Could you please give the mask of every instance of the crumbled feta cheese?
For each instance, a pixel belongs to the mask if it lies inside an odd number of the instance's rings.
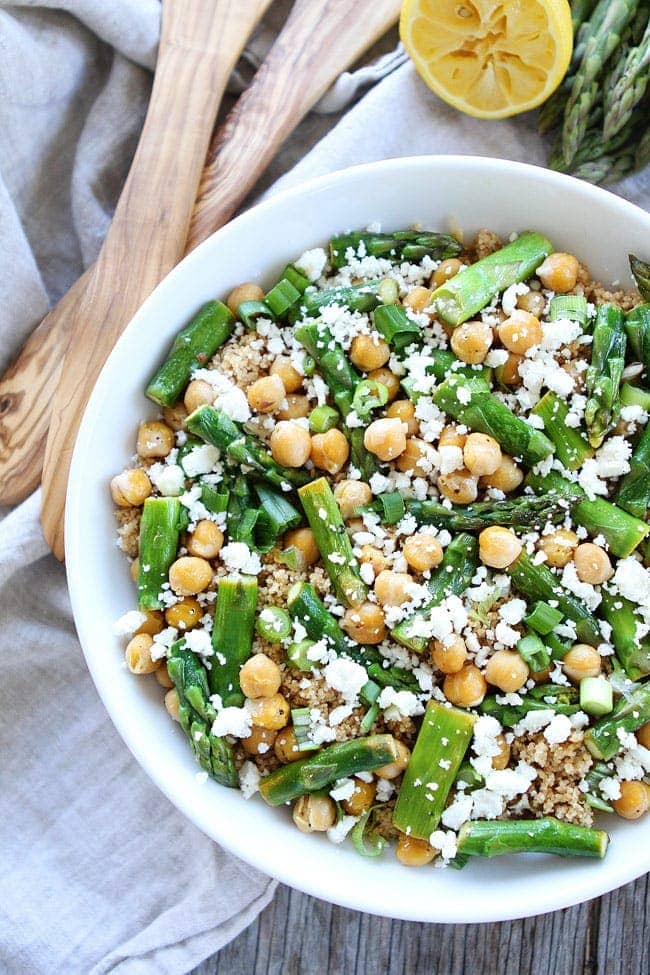
[[[327,254],[323,248],[313,248],[306,251],[294,262],[296,267],[312,282],[316,282],[322,274],[327,264]]]
[[[567,715],[560,714],[556,714],[544,730],[543,735],[550,744],[558,744],[566,741],[569,737],[573,729],[571,721]]]
[[[355,701],[360,690],[368,680],[365,668],[353,661],[346,658],[340,657],[330,662],[323,670],[323,675],[328,686],[340,692],[348,704]]]
[[[251,798],[258,790],[261,776],[259,771],[253,762],[247,760],[243,764],[239,772],[239,784],[242,794],[245,799]]]
[[[147,615],[137,610],[132,610],[122,615],[113,625],[113,632],[118,636],[132,636],[141,625],[146,622]]]
[[[597,474],[602,478],[614,478],[627,473],[630,469],[629,459],[632,452],[631,444],[622,436],[610,436],[596,453]]]
[[[245,543],[241,542],[231,542],[222,548],[220,553],[222,561],[227,569],[232,572],[240,572],[245,574],[256,575],[260,573],[262,568],[260,559],[258,554],[251,551]]]
[[[214,655],[214,650],[212,646],[210,634],[206,630],[197,628],[189,631],[185,634],[185,642],[188,649],[197,654],[203,657],[208,657]]]
[[[202,444],[192,449],[183,459],[183,467],[186,473],[190,477],[195,477],[212,472],[220,458],[220,453],[217,448],[209,444]]]
[[[516,598],[502,604],[499,608],[498,613],[500,618],[510,625],[514,625],[522,621],[527,611],[527,606],[525,600]]]
[[[183,470],[179,465],[173,464],[166,465],[161,463],[155,463],[149,469],[148,474],[151,481],[163,496],[172,497],[180,495],[184,491],[185,475]]]
[[[514,647],[521,637],[521,633],[502,620],[500,620],[496,625],[494,632],[496,641],[503,644],[508,647]]]
[[[339,801],[349,800],[355,792],[356,785],[353,778],[342,778],[337,781],[329,793],[334,800]]]
[[[329,840],[336,844],[342,843],[357,821],[358,818],[353,816],[343,816],[335,825],[327,830],[327,835]]]
[[[432,832],[429,838],[429,842],[432,847],[440,852],[443,863],[447,863],[456,856],[457,848],[457,839],[455,833],[451,831],[436,830]]]
[[[390,686],[384,688],[379,696],[378,701],[379,706],[385,711],[388,718],[398,720],[402,717],[410,717],[422,714],[425,708],[414,693],[404,690],[398,691],[394,688]]]
[[[449,445],[444,445],[438,448],[439,464],[439,469],[441,474],[447,474],[463,468],[464,464],[463,453],[461,447]]]
[[[562,573],[561,582],[562,586],[581,599],[590,610],[596,609],[602,601],[602,597],[593,585],[581,581],[578,577],[574,562],[570,560],[564,568]]]
[[[246,707],[227,707],[218,711],[217,715],[212,725],[212,734],[218,737],[223,737],[227,735],[231,735],[237,738],[245,738],[250,735],[252,726],[252,720],[250,712]]]

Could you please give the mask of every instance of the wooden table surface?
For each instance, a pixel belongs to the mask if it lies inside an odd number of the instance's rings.
[[[195,969],[192,975],[469,975],[638,975],[650,974],[650,882],[649,875],[610,894],[580,906],[526,920],[485,925],[430,925],[379,918],[337,907],[282,886],[254,924],[222,950]]]

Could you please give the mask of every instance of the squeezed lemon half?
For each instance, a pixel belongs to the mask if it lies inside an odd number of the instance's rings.
[[[400,21],[400,35],[406,49],[426,84],[440,97],[455,108],[474,117],[494,119],[507,117],[527,111],[543,103],[559,85],[569,65],[573,41],[570,6],[567,0],[404,0]]]

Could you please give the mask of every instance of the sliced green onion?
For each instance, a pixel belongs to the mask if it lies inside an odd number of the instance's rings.
[[[291,714],[293,728],[295,733],[298,750],[303,751],[314,750],[319,747],[309,738],[310,720],[310,708],[304,707],[305,708],[292,709]]]
[[[550,633],[562,622],[563,616],[561,612],[544,601],[538,601],[533,604],[530,612],[526,615],[524,619],[527,625],[541,635],[546,635]]]
[[[317,433],[324,433],[335,427],[339,420],[339,413],[334,408],[327,405],[322,405],[314,408],[309,415],[309,427],[312,432]]]
[[[381,855],[386,844],[385,840],[373,827],[374,811],[376,807],[372,807],[362,814],[352,830],[350,836],[356,851],[361,855],[365,857],[377,857]]]
[[[389,393],[386,385],[376,380],[363,380],[356,385],[352,401],[352,408],[360,418],[364,418],[368,417],[371,411],[385,405],[388,401],[388,397]]]
[[[461,781],[467,786],[466,791],[470,791],[484,786],[484,779],[473,767],[469,762],[463,762],[460,767],[454,781],[454,785],[458,785]]]
[[[551,657],[554,661],[563,659],[571,648],[572,644],[562,640],[554,633],[549,633],[544,636],[544,642],[551,652]]]
[[[363,735],[368,734],[371,730],[376,720],[379,713],[379,705],[374,703],[367,711],[360,723],[360,730]]]
[[[634,386],[629,383],[625,383],[621,386],[620,393],[621,406],[630,406],[634,405],[639,406],[645,411],[650,413],[650,391]]]
[[[547,648],[537,634],[531,633],[517,641],[517,650],[524,661],[533,673],[545,670],[549,666],[551,657]]]
[[[359,693],[359,697],[361,701],[371,707],[377,700],[381,693],[382,688],[375,682],[370,679],[361,689]]]
[[[210,513],[219,513],[226,512],[228,507],[230,492],[223,484],[217,487],[205,482],[201,482],[201,494],[200,498],[201,502]]]
[[[314,646],[314,641],[306,639],[299,642],[292,643],[287,649],[286,653],[286,657],[288,665],[295,669],[306,672],[314,671],[317,667],[316,661],[310,660],[308,654],[309,650]]]
[[[280,317],[284,316],[293,305],[301,299],[301,292],[288,280],[283,278],[266,294],[265,301],[275,316]]]
[[[583,325],[587,322],[587,302],[584,297],[577,295],[556,295],[551,300],[549,308],[549,317],[551,321],[556,321],[562,319],[567,319]]]
[[[315,373],[316,367],[316,363],[313,357],[309,354],[305,354],[303,358],[302,365],[303,373],[305,377],[311,377]]]
[[[383,305],[393,305],[398,301],[399,295],[399,290],[397,282],[391,278],[385,278],[380,283],[377,290],[377,296]]]
[[[275,317],[268,305],[262,301],[252,300],[243,302],[237,307],[237,315],[242,322],[249,330],[256,330],[256,320],[262,317],[272,319]]]
[[[403,498],[399,492],[390,492],[376,496],[376,502],[380,504],[382,509],[381,516],[381,523],[387,525],[392,525],[398,523],[404,516],[406,512],[406,507]]]
[[[596,677],[585,677],[580,682],[580,706],[583,711],[594,716],[600,716],[610,713],[614,707],[612,685],[605,676],[601,675]]]
[[[267,606],[262,609],[257,618],[256,625],[256,630],[261,637],[268,642],[274,644],[279,644],[290,635],[292,626],[289,614],[286,610],[280,607],[272,606]]]
[[[281,564],[285,565],[290,569],[294,571],[301,571],[305,566],[304,556],[302,554],[295,546],[290,546],[278,552],[277,559]]]
[[[585,797],[585,801],[589,806],[597,811],[608,813],[614,813],[614,808],[602,798],[589,792]]]
[[[300,512],[289,502],[285,496],[275,491],[266,484],[256,483],[255,489],[261,504],[261,508],[265,513],[274,532],[276,539],[286,531],[299,525],[302,519]]]
[[[282,277],[283,279],[288,281],[302,295],[310,285],[310,280],[302,272],[302,271],[293,264],[288,264],[285,268]]]
[[[376,308],[374,312],[374,324],[376,329],[390,346],[394,347],[397,351],[401,351],[421,337],[421,327],[409,318],[404,307],[392,304],[385,304]]]

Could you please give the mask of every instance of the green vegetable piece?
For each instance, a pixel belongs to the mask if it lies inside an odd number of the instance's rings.
[[[564,467],[570,471],[579,468],[586,459],[593,456],[594,450],[575,428],[568,426],[566,422],[569,410],[565,402],[561,400],[554,392],[548,391],[533,408],[532,412],[543,420],[545,432],[554,445],[556,455]]]
[[[217,514],[227,512],[230,493],[229,489],[222,484],[216,486],[201,480],[201,494],[200,499],[202,503],[209,512]]]
[[[251,300],[241,303],[237,308],[237,316],[247,328],[253,331],[256,330],[256,323],[258,318],[267,318],[273,320],[275,316],[267,304],[263,301]]]
[[[549,310],[549,317],[551,321],[563,320],[567,319],[585,325],[588,317],[587,302],[583,296],[577,295],[555,295],[551,300]]]
[[[244,705],[244,697],[239,684],[239,671],[251,654],[257,597],[257,579],[250,576],[232,576],[218,579],[216,608],[212,636],[212,645],[215,652],[209,674],[209,682],[211,693],[220,695],[224,707]]]
[[[291,714],[292,724],[296,738],[297,747],[299,751],[306,751],[315,750],[319,747],[309,738],[310,724],[311,720],[309,707],[302,708],[292,709]]]
[[[580,682],[580,706],[583,711],[594,716],[600,716],[610,713],[613,709],[613,691],[611,683],[604,676],[582,678]]]
[[[622,406],[631,406],[635,405],[640,406],[646,412],[650,413],[650,391],[634,386],[629,383],[624,383],[621,387],[620,399]]]
[[[289,264],[285,267],[282,278],[287,280],[300,294],[305,294],[304,293],[310,285],[310,280],[295,264]]]
[[[536,233],[526,232],[504,247],[464,269],[433,292],[431,303],[443,320],[451,325],[456,326],[470,319],[488,304],[495,296],[514,284],[525,280],[530,277],[549,254],[553,252],[553,247],[549,240]]]
[[[547,853],[562,856],[576,856],[604,858],[610,838],[606,832],[567,823],[550,817],[530,820],[477,820],[463,824],[459,832],[458,851],[464,855],[489,857],[517,853]]]
[[[210,301],[204,305],[188,325],[178,333],[167,358],[151,379],[145,391],[147,397],[162,406],[171,407],[178,401],[194,370],[205,366],[219,347],[225,343],[232,333],[236,320],[226,305],[219,301]]]
[[[290,310],[288,316],[292,324],[303,319],[318,317],[323,309],[334,305],[347,308],[353,311],[370,312],[383,300],[379,296],[379,290],[385,279],[381,278],[350,287],[339,287],[320,291],[316,290],[306,292],[301,298]]]
[[[324,433],[337,426],[339,419],[339,413],[332,407],[325,405],[321,405],[314,408],[309,415],[309,424],[310,430],[314,433]]]
[[[401,494],[396,491],[377,496],[376,500],[372,505],[368,506],[370,510],[376,511],[380,516],[383,524],[390,525],[398,523],[407,511],[407,506],[405,501]]]
[[[558,714],[572,715],[579,710],[578,693],[574,687],[562,687],[552,684],[547,685],[538,685],[530,690],[522,699],[520,704],[513,705],[500,703],[495,696],[487,696],[479,706],[480,713],[494,717],[503,725],[507,727],[513,727],[532,711],[551,710]]]
[[[361,420],[368,421],[373,410],[377,409],[385,405],[388,401],[389,392],[386,385],[377,380],[366,379],[358,383],[355,390],[351,406]]]
[[[274,316],[278,318],[284,317],[287,313],[301,298],[301,292],[289,281],[283,278],[266,294],[264,300],[266,304],[271,310]]]
[[[407,230],[391,233],[374,233],[363,231],[354,232],[334,237],[330,242],[330,263],[335,270],[343,267],[348,261],[347,253],[351,250],[356,255],[371,256],[385,258],[396,263],[402,260],[419,263],[426,255],[437,261],[458,255],[463,248],[457,239],[449,235],[428,231]]]
[[[636,446],[630,459],[630,470],[623,478],[619,484],[615,499],[617,505],[638,519],[645,519],[650,505],[650,422],[645,428]]]
[[[519,639],[516,645],[519,654],[530,669],[532,673],[537,673],[546,669],[550,665],[551,656],[546,646],[536,633],[531,633]]]
[[[634,255],[630,254],[629,259],[630,267],[640,293],[645,302],[650,302],[650,263],[642,261]]]
[[[636,614],[634,604],[623,596],[611,594],[604,586],[601,592],[602,601],[599,609],[602,616],[612,627],[611,640],[619,660],[628,677],[634,680],[650,674],[650,635],[640,637],[642,622],[641,617]]]
[[[374,324],[376,329],[390,346],[398,352],[402,351],[410,345],[421,339],[421,326],[409,317],[405,308],[394,304],[378,306],[374,312]]]
[[[378,807],[372,807],[361,815],[351,831],[350,836],[355,849],[359,854],[365,857],[376,857],[381,855],[386,844],[386,840],[382,837],[380,833],[372,828],[372,824],[374,812]]]
[[[646,381],[650,376],[650,303],[640,305],[628,312],[625,318],[624,327],[632,354],[636,360],[640,361],[644,365]]]
[[[610,429],[614,426],[620,413],[619,389],[625,362],[626,334],[623,328],[623,314],[617,306],[608,304],[599,305],[593,332],[592,355],[591,364],[586,371],[585,382],[588,398],[585,410],[585,420],[590,444],[594,447],[599,447]]]
[[[275,644],[280,644],[291,634],[291,619],[287,611],[281,607],[273,606],[266,606],[259,613],[256,623],[256,629],[261,638],[270,643]]]
[[[160,597],[163,584],[167,582],[169,569],[177,554],[180,532],[183,526],[183,518],[181,504],[177,498],[162,497],[160,498],[147,498],[144,502],[140,524],[138,580],[137,579],[138,605],[140,610],[155,610],[164,608]]]
[[[274,490],[264,483],[255,482],[255,489],[263,512],[268,520],[274,541],[287,531],[298,526],[302,520],[300,512],[287,500],[286,496]]]
[[[435,701],[430,701],[427,706],[409,763],[405,771],[393,815],[393,824],[400,830],[415,838],[427,840],[438,825],[452,787],[472,737],[475,716],[468,712],[446,707]]]
[[[634,685],[631,691],[626,691],[625,696],[620,698],[612,713],[604,717],[588,730],[585,735],[585,744],[595,758],[608,761],[621,749],[621,743],[617,733],[620,731],[629,733],[634,732],[650,720],[650,682]]]
[[[318,669],[317,663],[309,658],[308,654],[310,649],[314,646],[314,641],[306,639],[301,641],[292,643],[287,649],[286,654],[287,664],[295,669],[306,672],[310,672]]]
[[[532,606],[529,612],[524,618],[525,623],[536,632],[544,636],[549,634],[561,623],[563,618],[561,612],[544,601],[537,601]]]

